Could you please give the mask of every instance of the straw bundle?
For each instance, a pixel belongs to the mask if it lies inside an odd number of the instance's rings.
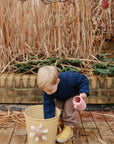
[[[81,59],[82,58],[93,59],[92,55],[93,56],[97,54],[101,51],[105,37],[109,39],[114,35],[113,26],[113,18],[114,16],[112,12],[113,1],[109,0],[108,3],[109,3],[108,8],[104,9],[102,8],[101,3],[102,0],[92,0],[94,1],[86,0],[58,0],[60,1],[54,0],[11,0],[13,1],[5,0],[0,0],[0,59],[1,57],[0,64],[0,72],[2,73],[6,70],[10,70],[10,64],[18,59],[20,61],[26,61],[32,56],[43,54],[45,57],[45,59],[49,58],[54,55],[61,57],[68,57]]]
[[[23,126],[25,126],[25,120],[23,112],[19,112],[15,111],[12,112],[8,110],[8,112],[2,111],[0,111],[0,126],[6,125],[10,124],[9,125],[10,128],[12,123],[11,122],[15,122],[20,125]],[[12,124],[14,125],[15,123]]]

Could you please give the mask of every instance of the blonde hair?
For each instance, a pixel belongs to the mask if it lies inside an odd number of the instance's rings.
[[[43,90],[50,84],[52,85],[56,83],[58,78],[58,73],[55,67],[53,66],[44,66],[42,67],[38,70],[37,80],[38,86],[38,87]]]

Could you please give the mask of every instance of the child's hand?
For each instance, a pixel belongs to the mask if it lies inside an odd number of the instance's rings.
[[[87,96],[87,94],[85,93],[80,93],[80,97],[82,97],[85,101],[85,99]]]

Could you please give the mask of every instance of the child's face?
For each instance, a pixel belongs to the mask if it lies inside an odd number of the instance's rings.
[[[52,85],[51,84],[46,87],[44,91],[49,95],[50,95],[56,92],[58,87],[58,85],[60,81],[60,79],[57,79],[57,80],[56,84]]]

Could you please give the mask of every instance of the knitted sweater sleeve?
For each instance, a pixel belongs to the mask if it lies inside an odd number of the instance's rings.
[[[88,97],[89,95],[89,81],[87,77],[84,75],[82,73],[80,78],[79,85],[79,93],[86,93]]]
[[[44,118],[47,119],[51,118],[55,116],[55,103],[53,97],[52,97],[44,92],[43,101],[43,108],[44,114]]]

